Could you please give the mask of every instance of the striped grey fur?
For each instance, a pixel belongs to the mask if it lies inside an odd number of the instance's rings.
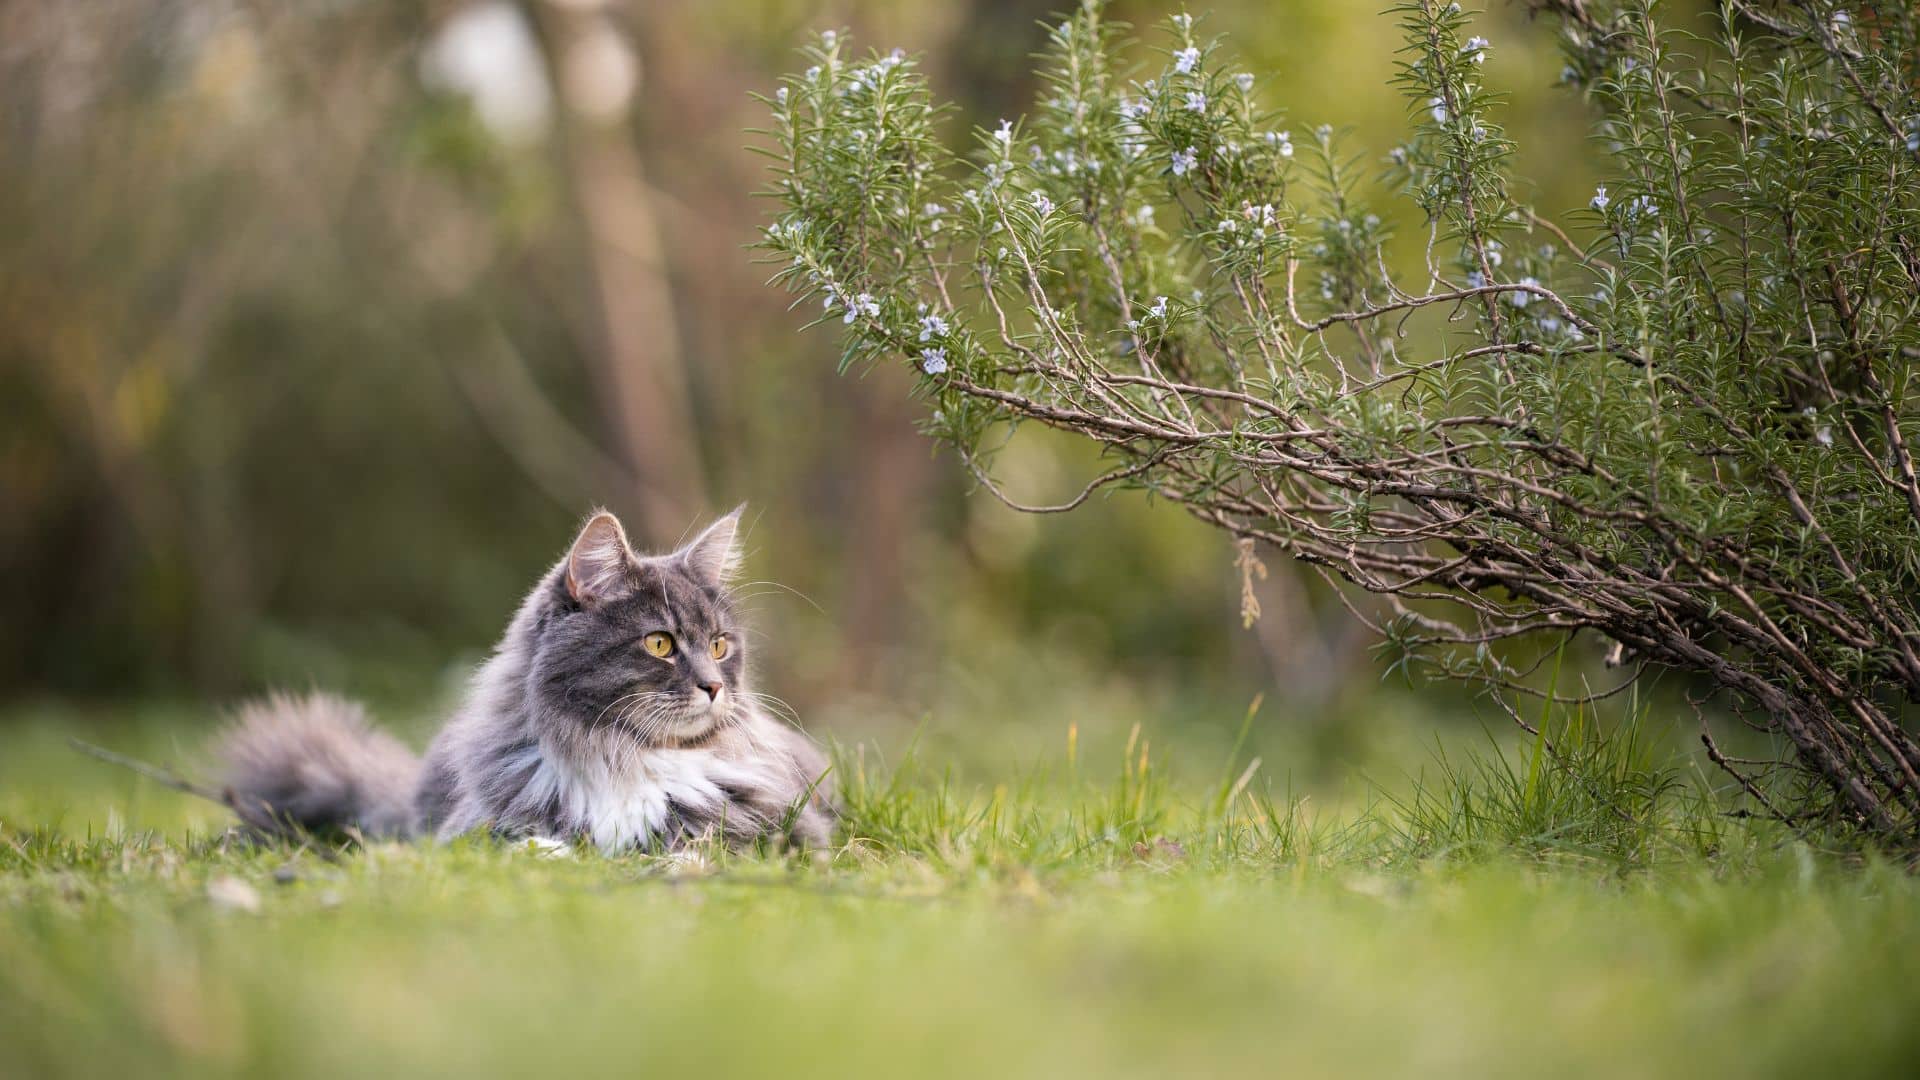
[[[360,707],[327,695],[275,696],[247,706],[219,744],[225,782],[244,821],[262,832],[359,830],[368,835],[449,837],[484,829],[506,836],[587,841],[604,850],[670,850],[709,840],[740,846],[767,839],[823,845],[830,837],[833,813],[826,758],[805,735],[770,715],[750,688],[745,642],[727,583],[739,561],[737,509],[671,555],[635,556],[617,519],[603,512],[592,516],[569,551],[527,595],[493,654],[474,675],[465,699],[421,759],[368,723]],[[669,634],[673,651],[657,657],[644,646],[650,634]]]

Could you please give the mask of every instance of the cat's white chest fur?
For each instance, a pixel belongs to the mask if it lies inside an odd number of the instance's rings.
[[[618,761],[573,763],[547,758],[538,769],[532,784],[555,795],[567,819],[578,823],[597,847],[609,853],[636,847],[647,847],[661,836],[676,808],[718,817],[728,797],[723,785],[747,787],[765,780],[758,772],[724,760],[709,750],[664,748],[639,751]]]

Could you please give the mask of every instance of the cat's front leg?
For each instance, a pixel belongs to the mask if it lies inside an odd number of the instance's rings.
[[[575,847],[570,842],[542,835],[531,835],[526,837],[514,849],[547,859],[570,858]]]

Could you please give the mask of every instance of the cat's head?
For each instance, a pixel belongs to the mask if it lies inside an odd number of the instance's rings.
[[[625,732],[648,746],[698,746],[746,714],[745,641],[727,585],[740,563],[739,532],[742,507],[719,519],[684,546],[666,555],[646,556],[635,554],[618,519],[604,511],[592,515],[547,584],[546,609],[534,634],[528,677],[541,714],[564,723],[583,724],[591,731]]]

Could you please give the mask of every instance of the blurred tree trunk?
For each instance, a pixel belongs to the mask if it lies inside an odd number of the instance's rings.
[[[1371,648],[1376,640],[1366,626],[1335,603],[1323,605],[1331,610],[1317,611],[1310,599],[1312,580],[1296,565],[1290,562],[1272,567],[1269,574],[1250,583],[1261,612],[1251,627],[1251,643],[1268,669],[1281,700],[1304,719],[1316,723],[1332,714],[1326,711],[1372,663]],[[1370,606],[1367,597],[1354,602]]]
[[[813,671],[787,690],[800,702],[837,699],[848,686],[871,686],[885,671],[884,656],[906,633],[907,550],[920,529],[933,491],[950,483],[948,474],[936,468],[914,424],[919,408],[892,378],[872,377],[848,383],[828,375],[833,390],[818,399],[830,413],[799,429],[753,409],[757,396],[742,382],[758,377],[750,362],[742,360],[739,328],[718,324],[687,327],[681,343],[689,363],[695,366],[713,429],[767,441],[771,424],[781,445],[817,462],[816,475],[805,478],[803,489],[739,492],[756,503],[779,503],[768,519],[813,534],[779,548],[832,552],[832,565],[813,565],[809,578],[791,582],[809,593],[831,580],[842,590],[832,618],[841,638],[832,670]],[[672,151],[678,171],[655,179],[663,190],[652,192],[688,310],[719,313],[764,303],[763,269],[740,249],[757,238],[758,213],[739,204],[739,193],[762,186],[762,162],[734,151],[741,130],[760,121],[757,108],[738,91],[765,76],[749,62],[721,47],[721,38],[695,34],[699,4],[651,2],[625,4],[644,52],[648,87],[645,150],[661,161]],[[713,475],[745,469],[747,462],[714,460]],[[782,357],[793,347],[779,341],[756,358]],[[796,568],[773,560],[763,569],[774,575],[792,574]],[[928,41],[926,64],[937,64],[945,48]],[[957,30],[967,20],[956,14],[944,24]],[[723,434],[714,444],[717,452],[731,441]]]
[[[657,543],[675,540],[707,506],[706,487],[666,260],[633,124],[632,107],[641,75],[637,53],[600,0],[534,0],[527,6],[557,91],[567,178],[585,231],[601,321],[598,377],[606,409],[629,467],[641,483],[622,498],[641,515],[636,531]]]
[[[923,497],[934,481],[927,445],[903,405],[911,400],[884,379],[860,380],[856,394],[863,444],[857,456],[859,473],[845,519],[857,523],[848,536],[843,621],[847,633],[834,680],[835,689],[871,684],[887,667],[880,662],[904,632],[907,539],[921,525],[929,500]]]

